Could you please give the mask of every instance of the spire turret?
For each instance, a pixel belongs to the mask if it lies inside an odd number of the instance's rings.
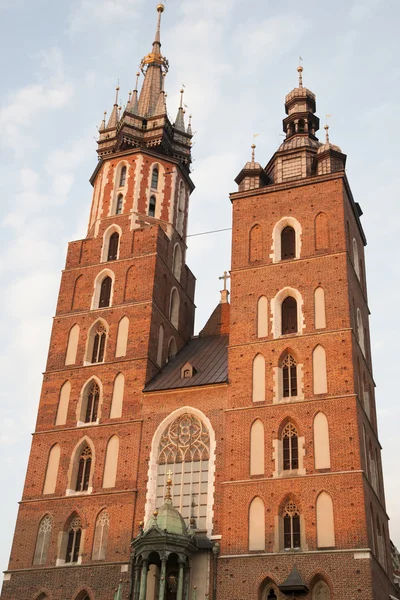
[[[184,118],[183,97],[184,91],[183,87],[180,91],[181,97],[180,101],[180,105],[178,111],[174,126],[175,126],[175,128],[181,131],[186,131]]]
[[[327,122],[324,127],[325,131],[325,144],[321,144],[318,150],[316,159],[317,161],[317,174],[319,175],[337,172],[345,170],[347,156],[341,151],[340,147],[335,145],[330,142],[329,131],[329,126]]]
[[[117,86],[116,89],[116,97],[112,112],[111,113],[106,129],[115,129],[117,126],[119,119],[119,108],[118,104],[119,86]]]
[[[163,88],[162,79],[162,75],[168,71],[169,65],[168,60],[162,56],[161,51],[160,31],[161,25],[161,16],[165,8],[163,4],[157,5],[158,19],[155,37],[151,52],[141,60],[141,69],[145,77],[139,99],[138,107],[138,111],[140,115],[146,118],[150,117],[156,114],[156,108],[159,102],[160,94]]]
[[[298,136],[307,137],[316,140],[317,139],[315,135],[319,128],[319,118],[315,115],[316,107],[316,99],[314,93],[303,86],[303,66],[297,68],[299,78],[298,87],[293,89],[285,98],[285,109],[287,116],[283,122],[283,130],[286,134],[286,139],[290,139],[294,136]]]

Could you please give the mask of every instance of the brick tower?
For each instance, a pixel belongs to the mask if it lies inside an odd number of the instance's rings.
[[[62,279],[28,470],[9,564],[2,591],[2,600],[280,600],[296,597],[312,600],[386,600],[397,597],[392,575],[371,365],[361,209],[353,199],[345,173],[346,156],[326,138],[323,144],[315,137],[319,127],[314,94],[303,86],[300,66],[298,86],[286,97],[285,140],[264,169],[253,156],[236,178],[239,190],[231,195],[233,218],[231,301],[225,284],[220,301],[199,336],[193,336],[195,280],[185,263],[188,202],[194,186],[190,178],[191,125],[186,126],[182,100],[174,125],[167,117],[164,84],[169,62],[161,55],[160,22],[164,7],[160,3],[153,50],[141,61],[144,78],[140,94],[137,85],[121,115],[117,97],[110,118],[101,123],[98,144],[99,162],[91,180],[94,188],[87,238],[70,244]]]

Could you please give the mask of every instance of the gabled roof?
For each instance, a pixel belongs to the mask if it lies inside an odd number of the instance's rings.
[[[145,392],[162,390],[183,388],[227,382],[228,376],[228,353],[227,348],[229,336],[224,335],[218,336],[196,337],[190,340],[178,354],[166,364],[161,373],[157,375],[144,387]],[[196,371],[191,378],[181,378],[181,368],[189,361]]]

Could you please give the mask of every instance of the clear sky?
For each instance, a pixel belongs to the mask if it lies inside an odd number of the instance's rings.
[[[284,96],[296,85],[298,56],[303,56],[304,84],[317,94],[317,112],[324,124],[325,113],[330,113],[330,139],[348,155],[347,174],[355,197],[364,211],[362,221],[367,237],[367,271],[371,317],[371,332],[380,438],[382,444],[387,506],[393,541],[400,546],[399,476],[398,463],[400,452],[397,347],[400,326],[393,313],[399,291],[400,264],[396,254],[400,232],[398,111],[400,66],[398,61],[400,4],[397,0],[302,0],[168,0],[162,23],[162,51],[170,59],[171,69],[166,81],[169,113],[174,121],[182,82],[185,86],[185,102],[193,116],[195,134],[193,179],[196,185],[190,207],[190,233],[231,227],[231,209],[228,193],[237,189],[234,178],[250,156],[251,135],[258,132],[256,157],[264,166],[281,143]],[[21,495],[38,402],[61,271],[64,265],[67,241],[85,237],[91,197],[89,178],[97,163],[95,136],[105,108],[110,112],[118,79],[121,87],[121,103],[125,103],[134,83],[139,61],[151,48],[156,22],[155,0],[0,0],[1,78],[0,100],[1,298],[1,419],[2,534],[0,538],[0,568],[7,567],[17,509]],[[197,330],[201,327],[219,300],[219,276],[230,267],[230,232],[189,238],[188,264],[197,278]]]

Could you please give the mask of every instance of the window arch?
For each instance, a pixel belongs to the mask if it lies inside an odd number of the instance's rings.
[[[58,474],[59,464],[61,452],[61,448],[59,444],[54,444],[50,450],[48,457],[47,465],[44,484],[43,489],[43,495],[54,494],[56,487]]]
[[[315,221],[315,246],[316,250],[323,250],[329,248],[329,226],[328,217],[325,213],[321,212],[316,216]]]
[[[287,296],[283,302],[281,308],[282,314],[281,318],[282,326],[282,335],[290,334],[298,332],[298,324],[297,303],[295,298],[291,296]]]
[[[330,445],[328,419],[325,414],[321,412],[316,414],[313,422],[314,444],[314,457],[315,469],[328,469],[331,467],[330,454]]]
[[[112,233],[109,239],[109,243],[107,257],[107,261],[113,261],[117,259],[118,258],[119,242],[119,233],[115,231],[116,232]]]
[[[296,258],[296,235],[295,231],[292,227],[288,225],[282,229],[281,234],[281,260],[288,260]]]
[[[291,354],[287,354],[284,358],[281,364],[282,374],[282,394],[283,398],[290,398],[298,396],[298,389],[297,366],[297,362]]]
[[[361,312],[359,308],[357,308],[357,317],[356,315],[357,321],[357,330],[358,340],[362,351],[365,357],[365,344],[364,329],[362,316]]]
[[[106,556],[107,544],[108,540],[109,524],[110,520],[108,511],[103,509],[98,516],[96,521],[95,530],[92,553],[92,560],[105,560]]]
[[[83,390],[80,409],[80,417],[78,420],[80,424],[87,423],[94,423],[98,422],[100,399],[101,393],[99,383],[93,379],[86,384]]]
[[[173,273],[175,277],[178,281],[180,281],[182,262],[182,254],[181,249],[179,244],[174,245],[173,262]]]
[[[252,372],[253,370],[252,379],[252,398],[253,402],[265,402],[265,357],[261,354],[257,354],[253,361]]]
[[[156,197],[153,195],[152,195],[149,200],[148,215],[152,217],[155,217],[156,211]]]
[[[296,427],[290,422],[284,427],[282,434],[283,450],[283,471],[293,470],[297,470],[299,467],[299,452],[298,435]]]
[[[71,390],[71,381],[66,381],[62,386],[60,392],[55,423],[56,426],[63,425],[66,423],[67,419],[68,410],[70,394]]]
[[[80,549],[82,533],[82,525],[80,517],[76,515],[71,520],[67,531],[68,537],[67,541],[67,545],[65,557],[65,563],[77,563],[80,556]]]
[[[251,425],[250,436],[250,475],[262,475],[265,471],[264,463],[265,459],[264,457],[265,453],[265,436],[264,425],[260,419],[258,419]]]
[[[91,473],[92,461],[92,452],[90,447],[87,443],[81,450],[78,459],[78,467],[75,484],[75,491],[80,492],[85,492],[89,490],[90,477]]]
[[[124,165],[121,170],[120,173],[119,183],[119,187],[124,187],[126,183],[127,169],[128,168]]]
[[[174,358],[176,356],[177,352],[177,347],[176,342],[174,337],[171,337],[168,344],[168,360],[170,360]]]
[[[329,587],[326,583],[322,581],[318,581],[313,587],[312,594],[312,600],[330,600],[331,596]]]
[[[180,299],[178,291],[175,287],[171,289],[170,302],[170,309],[169,313],[170,320],[175,329],[178,329],[179,325],[179,311]]]
[[[318,345],[314,350],[312,355],[313,373],[313,394],[325,394],[328,392],[327,379],[326,352],[322,345]]]
[[[255,262],[263,260],[263,232],[262,228],[258,223],[251,228],[249,235],[249,262]]]
[[[322,548],[335,547],[334,517],[332,497],[327,493],[323,492],[318,495],[316,506],[317,536],[317,547]]]
[[[110,413],[110,419],[116,418],[120,418],[122,415],[123,402],[124,390],[125,378],[123,373],[119,373],[116,377],[114,381],[113,392]]]
[[[65,365],[70,365],[75,364],[79,339],[80,329],[79,325],[75,324],[70,330],[69,333],[65,361]]]
[[[299,549],[301,548],[300,513],[296,505],[293,501],[289,501],[285,506],[282,513],[283,520],[284,546],[284,550]]]
[[[301,250],[301,239],[302,229],[300,223],[293,217],[287,216],[282,218],[275,224],[272,235],[271,257],[274,263],[282,260],[300,258]]]
[[[122,214],[123,209],[123,205],[124,199],[123,194],[118,194],[116,201],[115,208],[115,215],[118,215]]]
[[[119,439],[117,435],[113,435],[108,442],[106,450],[105,462],[103,478],[103,488],[115,488],[118,464],[119,448]]]
[[[109,269],[103,269],[97,276],[94,283],[94,292],[92,300],[92,309],[102,308],[106,308],[111,306],[111,300],[112,296],[113,284],[115,277],[114,273]]]
[[[209,499],[208,492],[210,449],[210,433],[204,422],[193,413],[185,412],[172,421],[164,430],[159,441],[157,455],[157,476],[156,509],[164,503],[168,470],[172,470],[172,501],[188,524],[191,517],[195,518],[197,529],[205,529]]]
[[[87,345],[86,358],[85,364],[95,364],[104,362],[107,342],[108,324],[102,319],[95,322],[92,326],[89,332]]]
[[[151,182],[151,187],[153,190],[157,190],[158,188],[159,175],[159,171],[157,166],[155,166],[152,171]]]
[[[259,497],[255,497],[252,501],[249,508],[249,551],[265,551],[265,506],[263,500]]]
[[[358,250],[358,246],[355,238],[353,238],[353,243],[352,241],[353,249],[353,263],[356,274],[359,280],[360,278],[359,258]]]
[[[258,300],[257,307],[257,337],[266,337],[268,334],[268,301],[265,296],[261,296]]]
[[[100,285],[99,308],[110,307],[110,301],[112,285],[112,281],[111,277],[107,276],[102,280]]]
[[[42,565],[46,564],[49,546],[50,545],[51,535],[53,524],[52,518],[48,514],[42,518],[39,525],[34,556],[33,565]]]

